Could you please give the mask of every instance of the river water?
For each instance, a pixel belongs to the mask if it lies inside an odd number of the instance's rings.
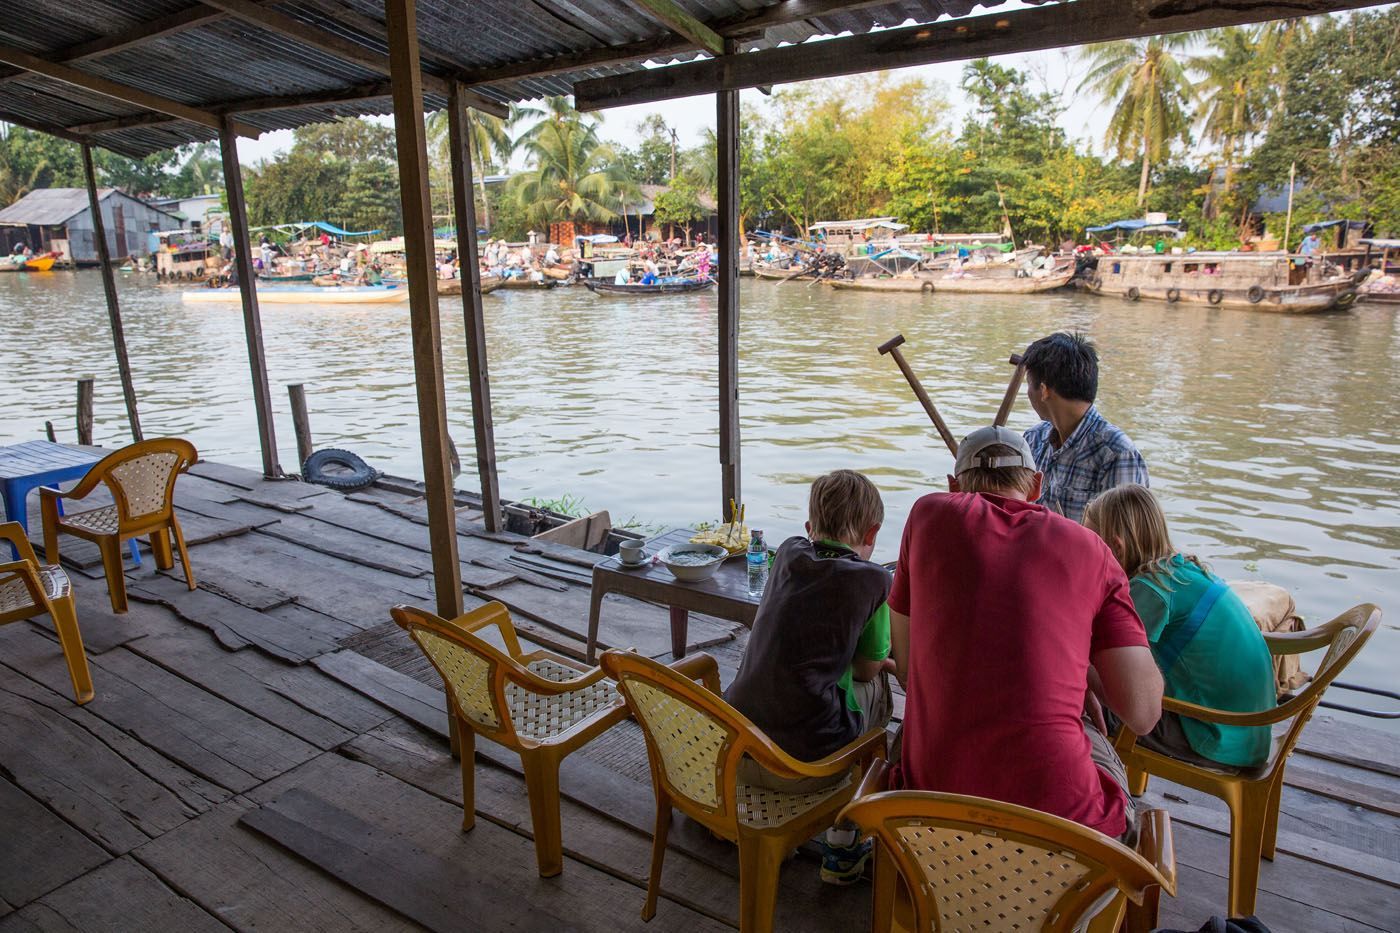
[[[892,362],[875,351],[890,335],[904,333],[906,355],[957,435],[991,421],[1011,372],[1006,356],[1053,329],[1076,329],[1091,335],[1102,353],[1099,408],[1134,439],[1147,460],[1179,548],[1196,552],[1226,578],[1264,579],[1288,586],[1311,625],[1366,600],[1393,614],[1347,679],[1395,689],[1400,601],[1400,331],[1395,309],[1362,303],[1348,312],[1298,317],[1107,299],[1070,292],[1015,297],[864,294],[746,279],[742,281],[741,390],[743,484],[749,522],[777,541],[802,529],[809,480],[833,467],[859,468],[881,488],[888,515],[876,557],[892,559],[907,510],[919,495],[943,488],[952,461]],[[716,429],[716,302],[713,293],[648,300],[597,297],[581,287],[535,292],[499,291],[485,298],[499,469],[503,496],[555,500],[566,495],[588,509],[609,509],[614,521],[662,526],[717,519],[720,498]],[[282,462],[295,471],[295,447],[284,385],[306,383],[316,445],[350,448],[386,472],[421,477],[407,306],[263,306],[262,313]],[[117,281],[145,433],[185,435],[206,458],[257,468],[260,464],[239,305],[182,304],[179,289],[128,274]],[[0,443],[42,436],[45,419],[73,440],[74,380],[96,375],[96,442],[115,446],[128,439],[99,275],[86,272],[0,275]],[[470,405],[459,298],[442,299],[449,415],[464,469],[459,486],[475,488]],[[1012,427],[1029,427],[1035,419],[1023,397],[1011,417]]]

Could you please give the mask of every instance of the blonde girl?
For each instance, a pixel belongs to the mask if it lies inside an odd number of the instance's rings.
[[[1087,506],[1083,522],[1105,541],[1128,576],[1133,603],[1144,624],[1154,656],[1165,680],[1165,696],[1206,707],[1236,712],[1257,712],[1276,705],[1272,660],[1259,629],[1242,601],[1194,557],[1178,552],[1171,543],[1165,516],[1155,497],[1144,486],[1129,484],[1104,491]],[[1266,759],[1271,742],[1268,727],[1223,726],[1165,711],[1156,729],[1139,740],[1143,745],[1174,757],[1240,767],[1256,766]]]

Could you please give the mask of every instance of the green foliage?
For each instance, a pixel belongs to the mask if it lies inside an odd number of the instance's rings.
[[[574,110],[566,99],[550,98],[543,109],[526,111],[526,115],[538,117],[538,121],[521,136],[518,142],[533,162],[533,169],[512,179],[517,199],[529,222],[540,226],[562,221],[610,220],[617,215],[614,208],[621,206],[629,181],[614,149],[599,139],[597,121]]]
[[[658,223],[669,226],[680,226],[685,229],[687,243],[689,243],[692,225],[705,216],[705,211],[699,200],[699,192],[695,186],[687,177],[682,175],[677,177],[666,190],[657,195],[655,202],[654,218]]]
[[[635,147],[624,147],[618,151],[619,162],[628,175],[638,184],[667,184],[671,176],[671,159],[673,142],[670,128],[660,114],[650,114],[637,125],[636,130],[640,139]]]

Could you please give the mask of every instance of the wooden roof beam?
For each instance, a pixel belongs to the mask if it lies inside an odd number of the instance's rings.
[[[693,16],[672,0],[626,0],[631,5],[641,9],[679,35],[690,41],[694,46],[717,56],[724,54],[724,40],[719,34]]]
[[[191,122],[216,130],[220,129],[220,117],[212,112],[175,101],[58,63],[51,62],[16,48],[0,45],[0,62],[35,74],[140,108]],[[259,132],[240,125],[238,131],[240,135],[256,137]]]
[[[342,36],[314,27],[281,13],[265,8],[253,0],[205,0],[206,5],[214,7],[244,22],[291,38],[305,45],[385,76],[390,74],[389,57]],[[507,106],[497,101],[469,92],[467,102],[472,108],[504,118],[509,112]],[[424,73],[421,78],[424,90],[444,97],[449,93],[448,81],[444,78]]]
[[[1234,0],[1229,4],[1183,4],[1178,0],[1076,0],[1070,3],[879,31],[857,36],[818,41],[580,82],[575,87],[575,107],[588,111],[754,87],[943,62],[1259,22],[1380,5],[1383,0]]]

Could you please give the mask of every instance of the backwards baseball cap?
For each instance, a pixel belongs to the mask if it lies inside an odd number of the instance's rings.
[[[972,432],[963,439],[958,448],[954,472],[955,476],[974,468],[986,469],[1021,466],[1033,471],[1037,469],[1033,454],[1026,440],[1020,433],[1006,427],[988,426]],[[984,453],[988,448],[1001,445],[1010,448],[1015,454],[996,454]]]

